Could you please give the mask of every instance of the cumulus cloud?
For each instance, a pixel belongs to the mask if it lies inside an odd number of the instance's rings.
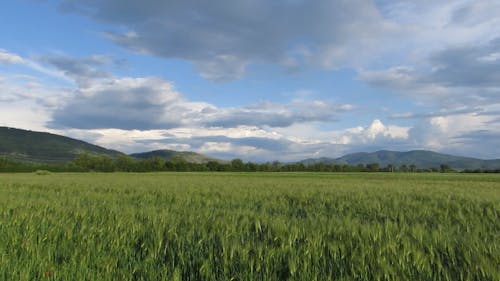
[[[108,32],[106,36],[119,45],[136,52],[167,58],[180,58],[193,62],[204,78],[215,80],[226,80],[240,77],[249,63],[275,63],[296,68],[302,64],[324,67],[339,67],[356,64],[359,59],[372,57],[375,50],[382,51],[379,41],[389,33],[397,33],[397,28],[385,20],[371,1],[356,0],[352,1],[327,0],[315,1],[294,1],[282,0],[269,2],[264,0],[244,1],[219,1],[202,2],[191,0],[162,1],[154,0],[137,2],[116,0],[101,1],[91,0],[64,0],[61,6],[63,11],[79,13],[114,26],[120,26],[125,28],[124,32],[118,31]],[[368,46],[368,48],[352,48],[359,45]]]
[[[423,119],[409,130],[409,139],[413,146],[419,146],[426,149],[448,152],[448,153],[462,155],[474,155],[478,157],[488,158],[499,157],[495,138],[489,138],[496,135],[500,132],[500,124],[493,122],[496,117],[493,115],[485,115],[471,113],[467,114],[461,114],[446,116],[439,116]]]
[[[244,107],[220,108],[208,103],[190,101],[175,90],[172,84],[159,78],[148,77],[136,78],[125,77],[94,80],[90,84],[77,90],[74,97],[54,112],[51,126],[87,129],[100,128],[136,129],[144,130],[149,129],[164,129],[191,126],[220,127],[257,126],[286,127],[296,123],[304,123],[318,121],[326,122],[331,121],[340,113],[351,109],[350,105],[334,104],[322,101],[294,101],[286,103],[272,103],[266,102]]]
[[[385,126],[379,119],[375,119],[369,126],[364,128],[362,127],[358,127],[351,131],[353,135],[359,137],[363,142],[372,141],[378,138],[395,138],[404,139],[408,138],[408,128],[399,126]]]
[[[205,109],[205,104],[184,101],[180,94],[174,90],[171,84],[161,79],[148,77],[149,78],[116,78],[95,82],[87,87],[78,89],[74,98],[65,105],[54,112],[51,125],[55,127],[67,127],[88,129],[95,128],[145,129],[178,127],[195,112]]]
[[[395,125],[384,125],[381,120],[376,119],[366,126],[359,126],[331,132],[330,146],[336,145],[338,153],[334,156],[338,156],[343,154],[363,151],[367,151],[369,152],[383,149],[404,150],[412,149],[407,145],[409,136],[408,134],[410,127],[399,126]],[[324,152],[317,154],[322,155]]]

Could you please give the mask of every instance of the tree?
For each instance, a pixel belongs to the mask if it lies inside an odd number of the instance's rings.
[[[394,166],[392,164],[388,164],[386,168],[388,172],[394,172]]]
[[[440,167],[440,172],[443,173],[449,172],[451,170],[449,166],[446,164],[441,164]]]
[[[209,171],[219,171],[220,169],[220,164],[216,161],[208,161],[206,165]]]
[[[365,171],[365,165],[361,163],[356,166],[357,170],[355,171],[361,172]]]
[[[174,170],[176,171],[185,172],[183,171],[188,171],[188,164],[183,158],[180,158],[176,159],[172,162]]]
[[[408,168],[406,164],[403,164],[402,166],[401,164],[400,171],[404,172],[408,172]]]
[[[118,171],[124,171],[128,172],[133,171],[135,160],[132,158],[128,156],[124,155],[120,155],[115,161],[115,165]]]
[[[146,172],[147,171],[161,171],[165,170],[165,168],[166,160],[162,158],[158,157],[154,157],[142,161],[142,165]]]
[[[244,171],[245,169],[245,165],[241,159],[233,159],[231,162],[231,169],[234,171]]]
[[[87,153],[82,153],[76,157],[73,161],[75,165],[86,170],[106,172],[111,172],[115,170],[115,166],[112,158],[105,156],[96,155],[92,155]]]
[[[417,166],[415,164],[411,164],[409,167],[411,172],[416,172],[417,170]]]
[[[372,164],[368,164],[367,163],[366,168],[369,172],[378,172],[379,170],[379,164],[377,163],[370,163]]]
[[[250,171],[254,172],[258,170],[258,164],[251,162],[247,162],[246,164],[246,168],[249,172]]]
[[[281,167],[281,165],[280,161],[276,160],[272,162],[272,167],[273,171],[279,171]]]

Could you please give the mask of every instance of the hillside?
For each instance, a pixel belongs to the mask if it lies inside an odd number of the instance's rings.
[[[40,132],[4,127],[0,127],[0,157],[5,157],[12,160],[24,162],[32,162],[39,163],[56,164],[68,162],[74,159],[78,154],[85,153],[100,155],[104,155],[112,157],[123,154],[120,152],[111,150],[82,141],[50,133]]]
[[[168,161],[176,160],[183,160],[187,162],[194,163],[206,163],[210,161],[223,162],[222,160],[217,159],[206,156],[198,153],[186,151],[161,150],[160,150],[151,151],[147,152],[130,154],[129,156],[138,159],[147,159],[157,157],[164,159]]]
[[[438,153],[430,151],[418,150],[402,152],[382,150],[377,152],[369,153],[363,152],[350,154],[337,158],[323,158],[307,159],[300,162],[306,165],[317,163],[330,163],[354,165],[363,164],[378,163],[383,167],[390,164],[395,166],[408,165],[415,165],[419,168],[429,168],[438,167],[443,164],[455,169],[475,169],[484,168],[488,169],[500,167],[500,159],[492,160],[485,160],[467,157],[462,157]]]

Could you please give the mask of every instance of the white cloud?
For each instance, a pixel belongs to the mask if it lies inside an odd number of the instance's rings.
[[[387,126],[382,123],[379,119],[375,119],[370,125],[365,127],[361,126],[356,127],[347,129],[343,131],[336,132],[338,142],[342,144],[352,144],[356,145],[361,144],[377,144],[379,141],[383,146],[385,141],[400,140],[404,140],[408,139],[408,135],[409,127],[407,127],[392,125]]]
[[[56,108],[62,104],[68,97],[70,93],[67,89],[57,86],[43,83],[36,78],[28,75],[22,75],[9,73],[0,76],[0,126],[5,126],[36,130],[42,130],[46,129],[46,124],[50,121],[52,112]]]
[[[186,100],[173,88],[172,84],[161,79],[152,77],[133,78],[132,77],[103,79],[78,90],[75,97],[66,104],[54,112],[52,126],[57,127],[67,127],[88,129],[99,128],[144,129],[170,128],[186,125],[196,120],[205,108],[211,108],[211,105],[200,102],[191,102]]]
[[[46,124],[50,119],[50,111],[36,103],[32,101],[23,101],[3,102],[2,103],[0,99],[0,126],[4,126],[8,127],[19,128],[34,130],[45,131],[46,129]]]
[[[108,78],[93,80],[77,90],[74,97],[54,112],[51,126],[88,129],[103,128],[136,129],[166,129],[180,127],[184,128],[194,125],[208,127],[268,126],[273,127],[286,127],[296,123],[307,123],[317,121],[327,122],[333,120],[338,114],[351,109],[352,105],[334,104],[317,100],[310,101],[296,100],[286,103],[276,103],[264,102],[244,107],[219,108],[209,103],[190,101],[175,90],[171,83],[159,78],[149,77]]]
[[[19,55],[9,52],[6,50],[0,49],[0,64],[20,64],[24,63],[24,60]]]
[[[492,144],[492,135],[500,133],[500,123],[495,122],[496,115],[480,115],[472,113],[470,114],[461,114],[446,116],[438,116],[424,119],[409,131],[409,138],[413,145],[432,150],[445,151],[451,153],[463,155],[475,155],[480,157],[491,158],[500,156],[497,145]],[[487,136],[484,132],[489,132],[492,134]],[[468,136],[465,141],[463,136]]]

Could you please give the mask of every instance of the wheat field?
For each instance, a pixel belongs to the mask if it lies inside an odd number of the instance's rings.
[[[500,175],[355,173],[349,174],[315,173],[123,173],[34,174],[0,174],[0,280],[320,280],[500,280]]]

